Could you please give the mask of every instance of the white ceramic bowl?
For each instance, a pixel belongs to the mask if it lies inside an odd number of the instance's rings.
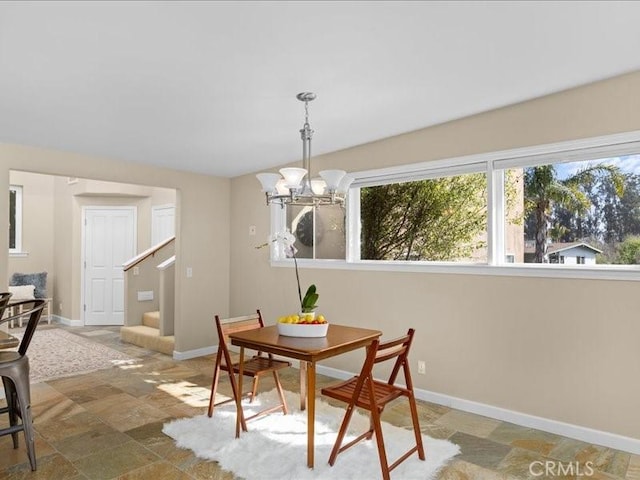
[[[324,337],[327,335],[328,327],[328,323],[320,324],[295,324],[277,323],[277,326],[279,335],[294,337]]]

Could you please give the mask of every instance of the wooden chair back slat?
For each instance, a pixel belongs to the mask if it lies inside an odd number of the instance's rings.
[[[251,330],[264,327],[260,316],[249,316],[229,318],[221,320],[216,316],[216,321],[219,325],[218,332],[225,344],[229,345],[229,335],[235,333]]]

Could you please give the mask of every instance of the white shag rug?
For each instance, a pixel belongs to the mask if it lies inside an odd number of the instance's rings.
[[[306,468],[307,434],[307,411],[299,411],[299,395],[286,391],[286,397],[290,414],[273,413],[248,422],[248,432],[242,432],[240,439],[235,439],[235,405],[231,403],[216,408],[211,419],[205,414],[190,418],[175,420],[164,425],[163,432],[174,439],[178,447],[190,449],[200,458],[217,461],[222,468],[246,480],[302,480],[306,479],[371,480],[382,478],[375,438],[362,442],[339,454],[333,468],[327,462],[346,409],[331,406],[319,397],[316,401],[315,466],[313,470]],[[420,461],[416,453],[402,463],[391,472],[392,479],[427,480],[435,478],[439,470],[460,451],[458,446],[446,440],[437,440],[422,434],[426,457],[425,461]],[[412,431],[383,422],[383,433],[388,460],[391,464],[414,445],[415,439]],[[345,443],[367,429],[369,425],[368,417],[356,411],[353,416]],[[254,402],[258,405],[273,405],[278,403],[276,389],[258,396]],[[245,403],[245,412],[255,411],[253,406]]]
[[[36,330],[27,351],[30,368],[30,377],[31,383],[40,382],[87,373],[133,362],[136,360],[123,353],[98,343],[89,340],[64,330],[51,328]],[[14,336],[22,339],[22,333],[10,333]]]

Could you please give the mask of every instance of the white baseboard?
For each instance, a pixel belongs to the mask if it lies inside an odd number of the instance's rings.
[[[587,442],[592,444],[599,445],[640,455],[640,439],[633,438],[550,419],[480,403],[422,389],[414,389],[415,394],[418,399],[507,422]],[[329,367],[317,365],[317,372],[334,378],[343,379],[350,378],[355,374]]]
[[[52,321],[66,326],[79,327],[85,326],[82,320],[73,320],[57,315],[51,315]]]
[[[213,345],[215,346],[210,346],[192,350],[184,351],[186,352],[181,352],[174,350],[173,355],[173,359],[178,360],[185,360],[198,357],[203,356],[209,355],[217,352],[217,345]]]

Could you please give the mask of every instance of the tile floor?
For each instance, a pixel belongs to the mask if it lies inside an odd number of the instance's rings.
[[[213,360],[212,356],[178,362],[164,355],[121,343],[117,328],[86,327],[66,329],[138,358],[140,362],[128,368],[114,368],[83,375],[34,384],[32,388],[32,404],[37,440],[38,471],[30,472],[23,439],[19,450],[13,450],[10,436],[0,437],[0,479],[42,479],[51,480],[122,479],[185,480],[202,479],[233,480],[233,475],[218,468],[216,463],[198,459],[190,451],[176,448],[170,438],[161,433],[163,423],[171,419],[203,413],[207,408]],[[424,402],[418,402],[422,432],[437,438],[447,438],[459,445],[462,451],[440,474],[440,480],[538,479],[543,478],[564,479],[575,478],[640,480],[640,456],[606,448]],[[529,471],[530,462],[548,460],[567,462],[593,462],[594,472],[589,476],[533,476]],[[405,405],[400,402],[385,411],[384,420],[405,427],[409,420]],[[297,370],[292,369],[282,376],[286,389],[297,390]],[[319,377],[318,388],[334,380],[326,377]],[[266,378],[260,390],[274,388]],[[228,386],[228,381],[220,386],[223,393]],[[43,326],[39,328],[66,328]]]

